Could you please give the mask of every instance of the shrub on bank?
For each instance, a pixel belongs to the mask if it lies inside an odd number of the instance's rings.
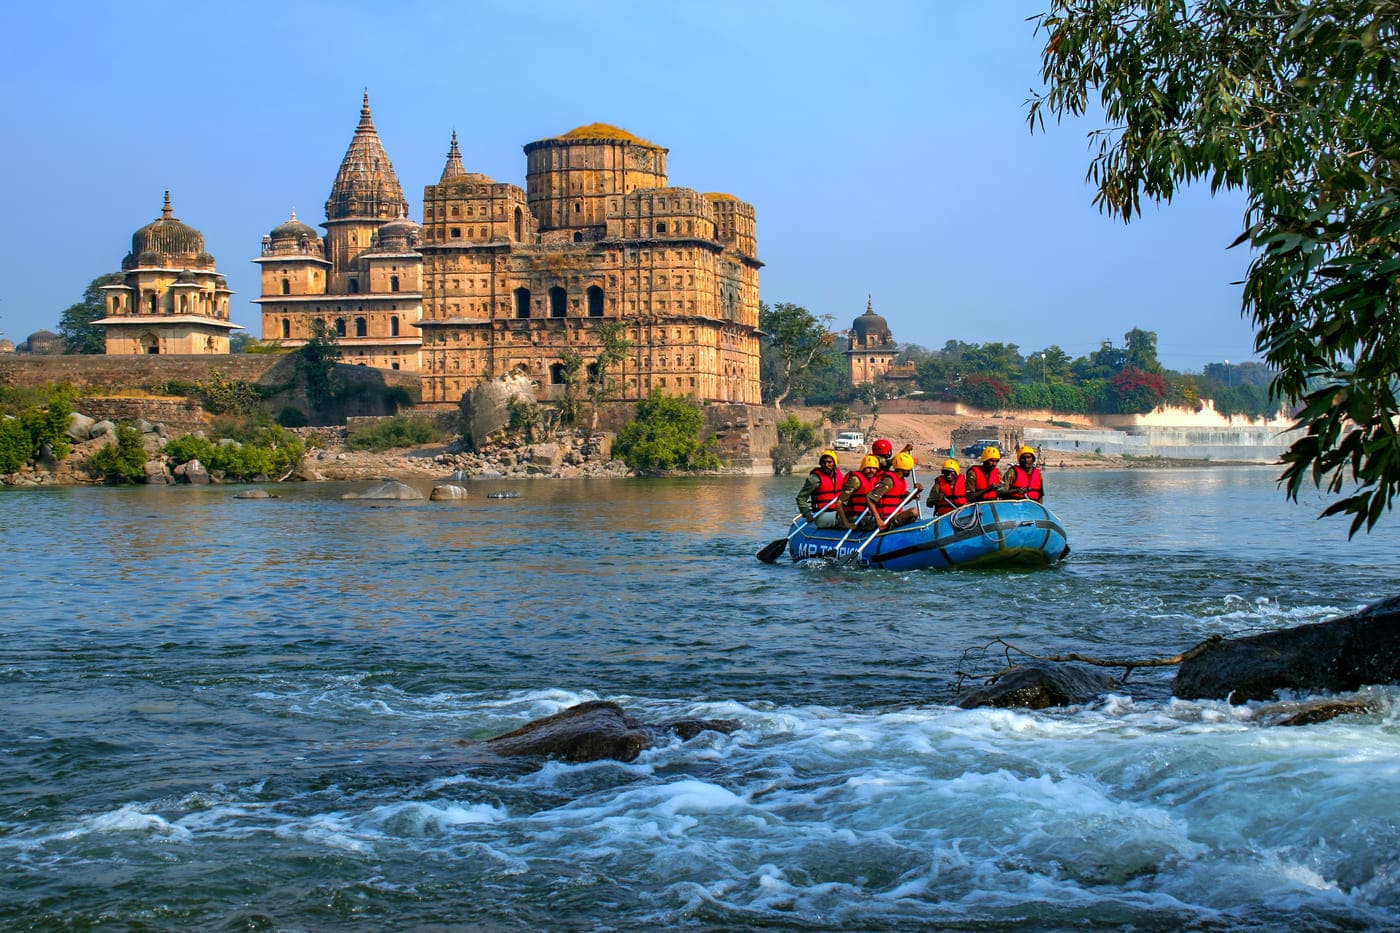
[[[184,435],[169,442],[163,450],[167,458],[174,466],[197,459],[209,471],[220,471],[227,479],[248,480],[260,476],[278,478],[298,467],[305,452],[304,444],[297,436],[277,426],[264,426],[257,429],[249,441],[217,442],[194,435]]]
[[[442,439],[442,435],[429,417],[421,415],[400,415],[385,419],[357,430],[348,436],[346,445],[353,449],[380,452],[395,448],[421,445]]]
[[[144,465],[147,458],[141,432],[129,425],[118,425],[115,443],[109,443],[88,457],[83,464],[84,469],[91,474],[102,476],[106,482],[133,483],[144,476]]]
[[[623,427],[614,442],[613,453],[632,469],[641,472],[693,471],[718,469],[721,463],[713,449],[713,438],[702,441],[700,436],[704,426],[704,417],[699,405],[692,400],[663,394],[656,389],[651,396],[638,402],[636,418]]]

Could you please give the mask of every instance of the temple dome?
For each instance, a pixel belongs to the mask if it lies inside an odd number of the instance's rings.
[[[885,343],[892,340],[892,334],[885,319],[873,311],[873,305],[868,297],[867,310],[853,321],[851,329],[853,338],[858,344],[875,343]]]
[[[315,240],[319,235],[314,228],[300,221],[296,216],[295,210],[293,210],[289,219],[271,230],[269,236],[274,240],[284,239],[299,240],[303,237]]]
[[[154,221],[140,228],[133,234],[131,251],[123,261],[122,268],[127,270],[140,266],[184,267],[188,266],[205,267],[213,265],[213,258],[205,250],[203,237],[200,232],[173,217],[169,194],[167,190],[161,216]]]

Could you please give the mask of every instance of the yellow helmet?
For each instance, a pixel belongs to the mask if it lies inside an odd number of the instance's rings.
[[[947,471],[951,471],[955,473],[960,473],[960,465],[956,459],[948,458],[950,459],[945,460],[942,466],[942,470]]]
[[[999,449],[993,445],[984,449],[981,455],[981,461],[985,462],[992,459],[1000,460],[1002,455]]]
[[[826,449],[821,452],[818,463],[824,458],[829,457],[833,460],[833,463],[839,465],[839,459],[835,451],[831,449]]]
[[[892,467],[899,470],[912,471],[915,465],[915,459],[908,451],[902,451],[894,455],[892,463]]]
[[[1017,457],[1019,458],[1026,455],[1035,456],[1035,450],[1027,445],[1022,445],[1017,451]]]
[[[864,469],[872,467],[878,469],[879,469],[881,465],[878,457],[872,454],[864,455],[859,468]]]

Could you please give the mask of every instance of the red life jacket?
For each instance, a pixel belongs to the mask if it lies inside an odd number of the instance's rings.
[[[951,482],[941,475],[935,479],[935,485],[942,497],[935,505],[935,515],[945,514],[967,503],[967,490],[966,477],[960,474]]]
[[[908,494],[908,485],[905,477],[893,471],[889,471],[880,474],[877,482],[881,482],[887,477],[893,480],[890,489],[884,494],[876,505],[879,514],[883,519],[887,519],[893,515]]]
[[[998,469],[994,467],[988,472],[984,472],[984,468],[981,464],[970,467],[968,472],[967,495],[969,502],[994,500],[998,498],[998,487],[1001,481],[1001,476]]]
[[[814,511],[819,511],[837,498],[841,489],[845,476],[840,469],[836,468],[832,476],[819,469],[810,470],[811,475],[817,476],[821,485],[811,496],[811,505]]]
[[[1018,465],[1012,468],[1011,481],[1008,492],[1009,498],[1018,499],[1029,499],[1039,502],[1043,500],[1043,486],[1040,468],[1035,466],[1028,472]]]
[[[847,516],[849,520],[855,521],[863,514],[867,506],[867,497],[877,482],[879,474],[874,478],[868,478],[862,470],[853,471],[846,476],[848,481],[853,478],[857,480],[857,486],[850,497]]]

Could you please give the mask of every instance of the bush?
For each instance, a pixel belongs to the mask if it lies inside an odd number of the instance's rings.
[[[167,443],[164,452],[171,463],[176,465],[198,459],[208,470],[222,472],[228,479],[245,480],[260,476],[279,477],[295,469],[300,463],[305,452],[304,445],[298,437],[277,426],[268,425],[257,428],[246,442],[218,443],[193,435],[184,435]]]
[[[141,433],[130,425],[118,425],[115,443],[109,443],[88,457],[83,466],[89,473],[102,476],[108,482],[134,482],[144,477],[144,467],[147,457]]]
[[[304,427],[308,425],[309,421],[305,413],[293,406],[284,406],[277,416],[277,422],[281,427],[293,428]]]
[[[217,369],[211,369],[207,378],[195,384],[203,408],[213,414],[237,414],[248,415],[256,412],[262,407],[262,397],[256,385],[247,381],[230,379]]]
[[[369,426],[356,431],[348,436],[347,444],[351,449],[381,451],[401,447],[415,446],[442,439],[441,433],[426,415],[401,415],[379,421]]]
[[[34,448],[29,431],[18,418],[8,417],[0,417],[0,474],[15,473],[32,458]]]
[[[37,390],[6,388],[0,398],[5,408],[18,416],[0,423],[0,473],[13,473],[32,460],[44,445],[48,445],[57,459],[65,458],[71,449],[67,434],[73,411],[74,389],[66,383]]]
[[[713,449],[713,438],[702,443],[700,434],[704,426],[704,417],[699,405],[688,399],[665,395],[656,390],[649,397],[637,403],[637,417],[622,428],[614,445],[614,454],[632,469],[641,472],[693,471],[719,468],[720,463]]]

